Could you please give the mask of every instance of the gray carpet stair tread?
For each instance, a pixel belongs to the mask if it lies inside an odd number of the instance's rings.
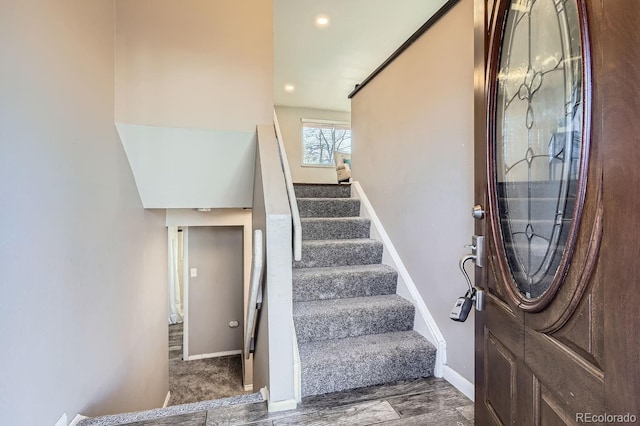
[[[340,266],[379,264],[382,260],[383,248],[383,244],[377,240],[371,239],[350,239],[348,240],[307,240],[302,242],[302,257],[300,261],[293,261],[293,268],[314,268]]]
[[[411,330],[414,324],[415,310],[413,304],[397,295],[388,295],[329,300],[321,300],[305,302],[296,302],[293,306],[293,316],[298,342],[303,342],[319,340],[339,339],[369,334],[377,334],[390,332]]]
[[[359,297],[392,294],[396,293],[398,275],[394,268],[381,264],[362,265],[320,268],[307,268],[293,269],[293,301],[303,301]]]
[[[297,200],[300,218],[319,217],[325,218],[330,217],[357,217],[360,213],[360,200],[349,198],[302,198]]]
[[[368,218],[352,217],[342,217],[314,218],[302,218],[301,221],[303,239],[308,240],[343,239],[369,238],[371,222]]]
[[[354,337],[334,340],[308,342],[299,344],[302,380],[302,396],[316,395],[395,381],[433,376],[436,353],[435,347],[422,336],[412,330],[408,331]]]
[[[264,401],[262,394],[259,392],[251,394],[247,394],[226,398],[172,406],[144,411],[126,413],[109,415],[85,419],[79,422],[79,426],[113,426],[153,420],[158,419],[158,424],[162,424],[161,419],[168,417],[198,412],[237,405],[242,405],[259,403]]]
[[[308,184],[294,183],[294,190],[297,198],[351,198],[351,184]]]

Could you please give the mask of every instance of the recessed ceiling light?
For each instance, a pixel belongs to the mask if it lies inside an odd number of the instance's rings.
[[[295,90],[295,86],[292,84],[285,84],[284,88],[285,92],[290,93],[294,92]]]
[[[318,15],[315,20],[315,22],[316,26],[320,28],[324,28],[328,26],[330,21],[328,16],[324,15]]]

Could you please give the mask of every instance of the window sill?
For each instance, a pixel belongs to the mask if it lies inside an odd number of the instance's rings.
[[[334,165],[330,165],[312,164],[302,164],[301,167],[306,168],[328,168],[335,169],[336,166]]]

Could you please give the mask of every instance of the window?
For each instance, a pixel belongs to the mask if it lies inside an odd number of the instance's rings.
[[[303,119],[302,134],[303,156],[302,165],[330,166],[334,166],[334,152],[351,153],[351,134],[350,123],[306,120]]]

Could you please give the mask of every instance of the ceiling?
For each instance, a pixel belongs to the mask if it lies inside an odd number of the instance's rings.
[[[446,0],[274,0],[274,104],[283,106],[307,107],[350,112],[350,101],[346,96],[382,63],[444,4]],[[318,15],[326,15],[330,21],[327,27],[319,28],[314,24]],[[286,84],[295,85],[295,90],[289,93],[284,90]]]

